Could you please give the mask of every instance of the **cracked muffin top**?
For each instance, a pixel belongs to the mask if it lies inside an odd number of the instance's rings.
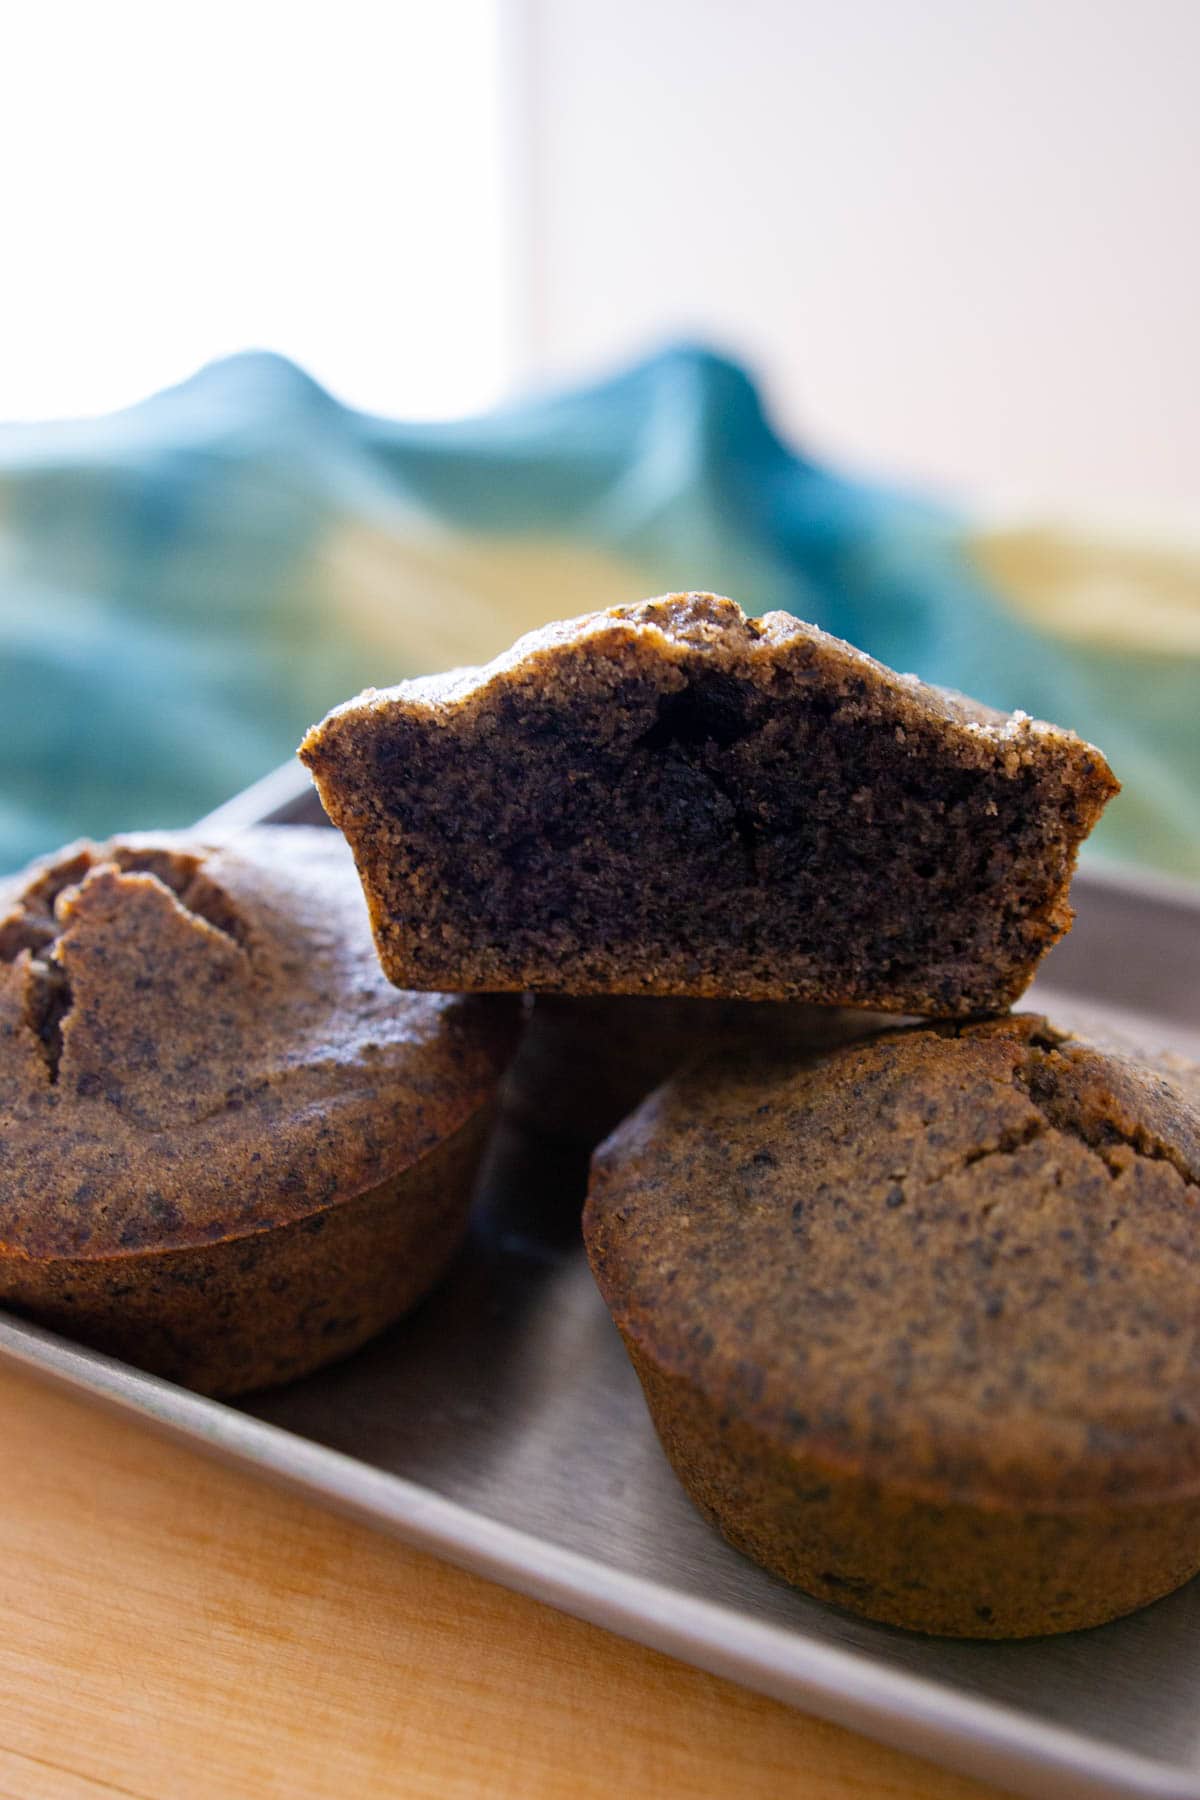
[[[553,625],[526,637],[490,665],[362,694],[316,725],[300,747],[329,815],[349,839],[360,870],[384,968],[397,985],[433,989],[788,1000],[942,1016],[1003,1009],[1024,990],[1038,960],[1072,920],[1067,894],[1078,848],[1118,786],[1101,753],[1071,733],[1016,712],[1008,716],[890,670],[842,641],[781,611],[749,619],[731,599],[683,592]]]
[[[95,1257],[207,1242],[303,1219],[401,1172],[467,1121],[493,1093],[511,1040],[512,1013],[504,1004],[398,992],[380,973],[354,868],[338,835],[325,829],[265,826],[218,846],[178,833],[77,844],[0,886],[0,1253],[26,1258]]]
[[[1063,1504],[1096,1496],[1162,1498],[1200,1486],[1200,1071],[1110,1054],[1029,1014],[979,1023],[898,1031],[815,1058],[735,1055],[699,1064],[661,1089],[597,1151],[584,1223],[590,1258],[610,1309],[643,1358],[775,1441],[925,1495]]]

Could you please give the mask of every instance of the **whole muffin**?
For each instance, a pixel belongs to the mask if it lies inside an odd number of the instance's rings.
[[[435,1281],[460,1241],[487,1121],[515,1030],[511,1003],[396,992],[379,971],[358,880],[343,842],[331,831],[267,826],[218,847],[178,833],[75,845],[0,888],[0,1304],[195,1388],[224,1395],[290,1379],[354,1348],[413,1304]]]
[[[657,1092],[597,1152],[584,1224],[591,1265],[639,1375],[665,1451],[696,1502],[737,1547],[805,1591],[873,1618],[920,1630],[983,1637],[1036,1635],[1098,1624],[1171,1591],[1200,1567],[1200,1073],[1109,1054],[1027,1015],[968,1025],[898,1031],[813,1058],[734,1055],[693,1068]]]

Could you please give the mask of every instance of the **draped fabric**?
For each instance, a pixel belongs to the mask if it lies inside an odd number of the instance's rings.
[[[706,349],[686,345],[667,350],[593,387],[528,399],[478,420],[433,424],[399,423],[347,409],[287,360],[256,352],[231,358],[123,413],[94,421],[0,429],[0,868],[10,868],[77,835],[187,823],[288,757],[308,723],[360,687],[485,658],[544,621],[683,587],[727,592],[754,614],[781,608],[816,622],[900,669],[1072,727],[1101,746],[1126,786],[1095,836],[1106,852],[1200,876],[1200,556],[1195,545],[1027,523],[998,529],[913,492],[853,479],[780,441],[747,374]]]

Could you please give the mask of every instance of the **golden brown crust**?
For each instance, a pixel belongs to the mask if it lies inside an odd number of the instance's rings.
[[[194,1384],[222,1388],[258,1384],[339,1353],[422,1291],[462,1230],[472,1174],[448,1146],[476,1143],[515,1034],[514,1008],[504,1003],[397,993],[380,974],[351,861],[333,831],[266,827],[216,847],[183,833],[76,846],[9,883],[0,899],[0,1126],[6,1157],[0,1184],[0,1299]],[[384,1269],[359,1220],[379,1216],[397,1266]],[[432,1207],[426,1171],[446,1164],[439,1204]]]
[[[544,628],[486,667],[368,692],[331,713],[300,746],[326,808],[356,853],[384,969],[398,985],[465,990],[648,994],[843,1004],[920,1013],[960,1014],[1009,1004],[1026,986],[1038,959],[1071,923],[1067,892],[1077,850],[1117,785],[1101,754],[1070,733],[1018,714],[1004,715],[890,671],[845,643],[779,612],[756,621],[713,594],[679,594]]]
[[[3,1303],[50,1328],[204,1393],[226,1396],[290,1381],[354,1350],[416,1304],[438,1280],[463,1239],[472,1187],[493,1110],[485,1105],[449,1137],[401,1173],[309,1217],[242,1235],[160,1252],[149,1246],[133,1256],[11,1260],[2,1266]]]
[[[779,1445],[714,1403],[712,1396],[648,1360],[635,1337],[625,1339],[667,1456],[698,1507],[735,1547],[788,1581],[824,1601],[906,1629],[971,1638],[1036,1637],[1098,1625],[1147,1605],[1191,1579],[1200,1565],[1200,1498],[1101,1501],[1082,1512],[1062,1508],[985,1506],[972,1500],[935,1498],[869,1479],[817,1452]]]
[[[1162,1593],[1200,1567],[1200,1363],[1194,1322],[1200,1305],[1200,1092],[1193,1074],[1107,1055],[1029,1015],[972,1025],[900,1031],[814,1059],[729,1057],[677,1077],[610,1138],[596,1155],[584,1229],[595,1274],[642,1377],[663,1440],[685,1482],[733,1541],[808,1590],[896,1624],[976,1635],[1018,1635],[1095,1623]]]
[[[6,1150],[0,1240],[9,1255],[118,1255],[152,1241],[158,1249],[216,1240],[301,1219],[400,1172],[456,1130],[491,1097],[512,1035],[510,1011],[448,997],[397,993],[380,975],[345,845],[328,830],[267,826],[221,846],[168,834],[72,849],[11,883],[0,927],[12,955],[0,963],[0,1104]],[[71,990],[54,1070],[30,1017],[43,950],[17,945],[21,927],[39,914],[18,896],[63,867],[72,875],[53,902],[53,963]],[[131,864],[175,857],[182,887],[199,872],[218,897],[230,928],[221,929],[153,874]]]

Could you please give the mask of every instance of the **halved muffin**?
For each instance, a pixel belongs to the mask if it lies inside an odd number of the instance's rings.
[[[961,1015],[1010,1005],[1073,917],[1067,898],[1077,850],[1118,785],[1100,752],[1070,732],[1016,713],[1007,715],[893,672],[849,645],[780,611],[750,620],[731,600],[690,592],[547,626],[489,665],[367,692],[333,711],[300,746],[328,812],[354,849],[385,970],[397,985],[451,991],[520,991],[802,1001],[918,1014]]]

